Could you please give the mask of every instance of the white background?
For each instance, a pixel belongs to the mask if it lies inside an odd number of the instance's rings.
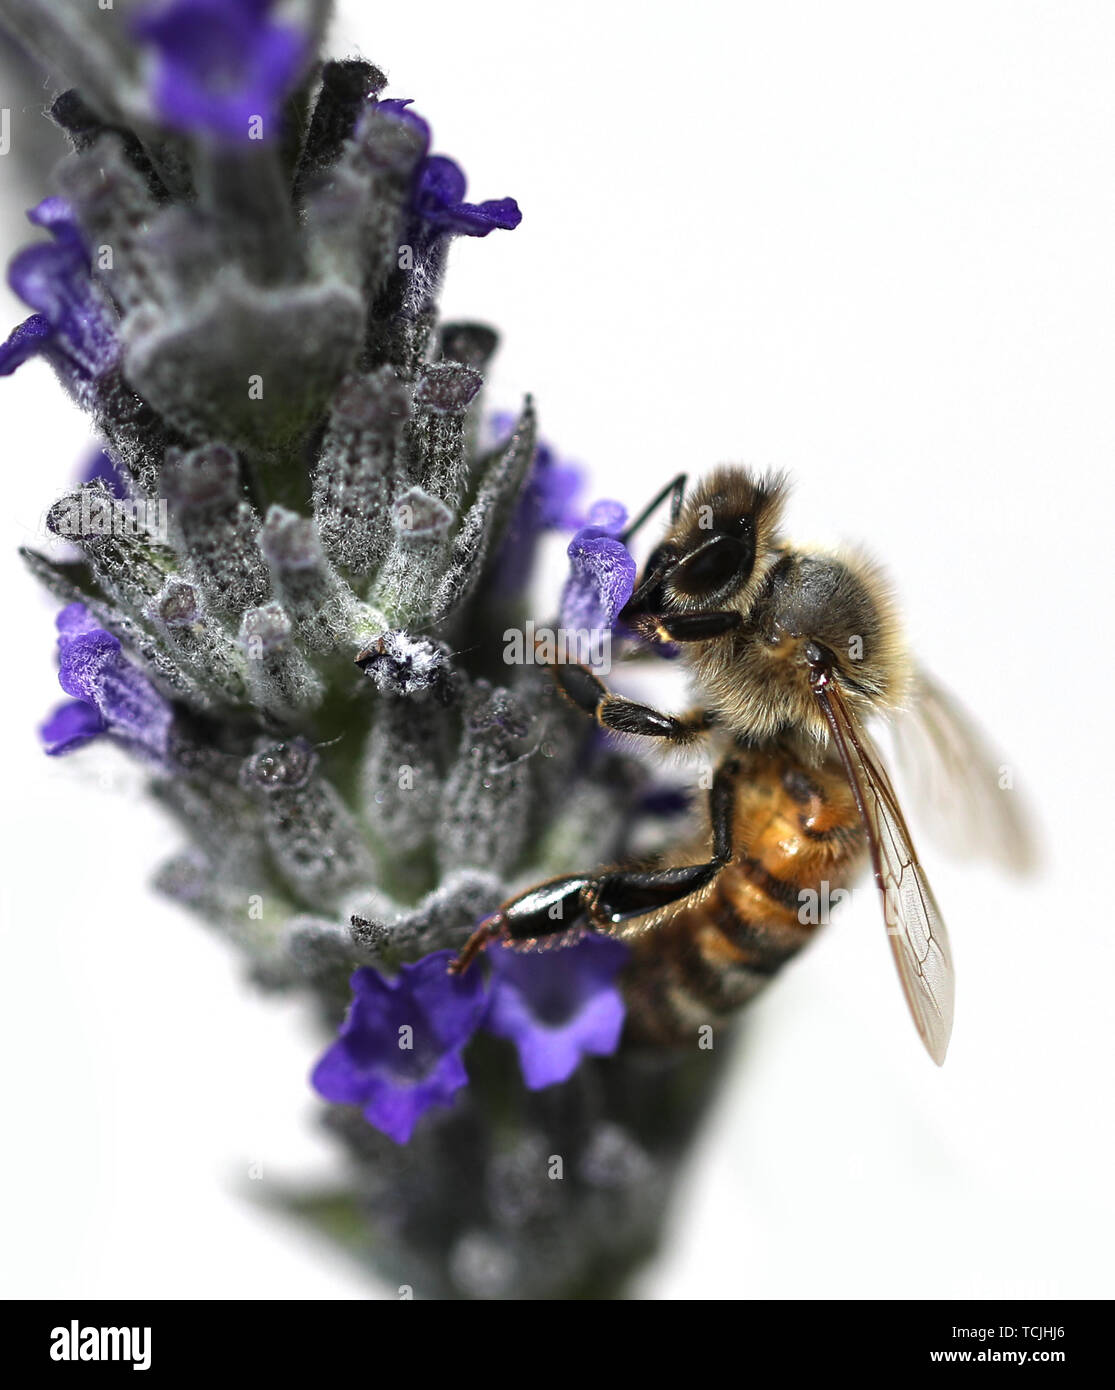
[[[1110,574],[1115,212],[1115,15],[1102,3],[584,4],[359,5],[343,5],[332,51],[363,51],[434,124],[436,146],[465,165],[474,198],[516,195],[526,213],[520,230],[456,246],[443,304],[446,315],[486,318],[504,334],[492,403],[535,392],[546,436],[593,469],[595,492],[637,504],[672,473],[730,460],[785,467],[793,474],[792,535],[866,542],[893,573],[917,652],[995,733],[1039,817],[1046,858],[1040,877],[1019,883],[924,852],[952,929],[959,980],[957,1029],[946,1068],[931,1066],[908,1024],[875,906],[864,893],[753,1010],[741,1062],[685,1180],[664,1254],[642,1284],[650,1298],[1112,1296],[1112,1168]],[[368,1297],[374,1288],[261,1206],[282,1181],[336,1172],[304,1080],[317,1046],[294,1007],[250,994],[218,939],[150,895],[144,881],[177,837],[141,796],[127,765],[94,752],[55,762],[38,752],[34,727],[55,700],[52,609],[12,558],[72,473],[88,436],[42,364],[0,382],[4,448],[5,927],[0,1005],[5,1122],[0,1154],[7,1295]],[[25,235],[6,218],[6,253]],[[8,296],[5,323],[25,313]]]

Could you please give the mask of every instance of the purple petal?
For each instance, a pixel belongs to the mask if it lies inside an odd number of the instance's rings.
[[[59,706],[40,727],[39,733],[48,755],[56,756],[68,753],[105,731],[107,726],[97,709],[81,701],[68,701]]]
[[[128,495],[122,480],[121,472],[107,450],[103,448],[96,448],[88,457],[81,471],[79,482],[103,482],[115,498],[125,499]]]
[[[41,314],[34,314],[17,326],[0,347],[0,375],[9,375],[30,358],[41,353],[46,345],[53,337],[54,330],[48,320]]]
[[[608,937],[588,936],[574,946],[532,953],[499,948],[489,953],[492,971],[491,1001],[484,1028],[515,1043],[524,1078],[529,1089],[538,1089],[568,1079],[584,1055],[606,1055],[616,1050],[626,1010],[615,978],[630,957],[625,945]]]
[[[431,1030],[407,996],[399,993],[393,983],[380,980],[380,988],[375,986],[376,972],[369,969],[358,971],[353,978],[354,997],[335,1043],[321,1060],[321,1086],[315,1071],[314,1085],[331,1099],[363,1104],[372,1086],[380,1079],[391,1085],[409,1088],[421,1081],[437,1063],[441,1055],[431,1043]]]
[[[449,974],[447,967],[456,954],[452,951],[446,950],[430,954],[415,964],[401,966],[400,976],[433,1026],[441,1046],[447,1049],[463,1045],[478,1028],[486,1006],[485,990],[481,971],[473,970],[459,976]]]
[[[396,1065],[399,1048],[399,1031],[404,1025],[413,1029],[417,1020],[405,997],[400,996],[395,984],[370,967],[365,967],[356,971],[351,978],[353,1001],[339,1032],[339,1037],[352,1066],[370,1072],[379,1067]]]
[[[61,635],[59,641],[61,647],[62,639],[100,630],[98,624],[84,604],[75,601],[63,608],[56,617],[56,629]]]
[[[494,229],[514,230],[523,218],[515,198],[506,198],[471,204],[464,201],[467,185],[466,176],[457,162],[444,155],[427,155],[419,165],[413,185],[412,206],[418,225],[412,229],[411,238],[428,252],[439,238],[452,235],[485,236]],[[411,100],[388,99],[379,102],[376,109],[383,114],[409,123],[420,132],[427,149],[430,141],[430,127],[418,114],[410,110]]]
[[[479,970],[457,979],[446,971],[454,953],[447,950],[431,954],[413,965],[403,965],[394,981],[385,979],[371,968],[361,968],[352,976],[353,1001],[336,1040],[313,1069],[312,1084],[325,1098],[339,1103],[360,1104],[368,1121],[399,1143],[407,1142],[419,1117],[434,1105],[448,1105],[468,1079],[460,1053],[480,1023],[487,1005],[482,974]]]
[[[612,1055],[618,1046],[625,1017],[625,1005],[618,990],[609,990],[601,993],[586,1004],[582,1010],[564,1029],[537,1028],[519,1034],[515,1040],[524,1082],[528,1090],[538,1090],[568,1080],[586,1055]]]
[[[416,112],[409,109],[412,104],[412,99],[385,99],[378,102],[375,109],[380,113],[409,126],[420,135],[425,148],[428,149],[431,137],[430,125]]]
[[[515,199],[490,200],[480,204],[470,204],[450,196],[435,195],[426,187],[418,199],[418,211],[434,230],[478,237],[486,236],[494,229],[513,230],[521,223],[522,214]],[[461,193],[464,189],[464,177],[461,173]],[[454,164],[449,160],[445,160],[445,164]]]
[[[586,527],[597,529],[604,534],[618,537],[627,522],[627,510],[621,503],[611,500],[603,499],[597,501],[590,507],[586,521]]]
[[[610,936],[588,934],[574,944],[533,951],[500,946],[488,952],[493,974],[493,995],[504,986],[528,1000],[534,1017],[552,1026],[564,1026],[582,1006],[602,989],[609,988],[629,958],[628,947]]]
[[[483,419],[481,427],[481,449],[485,452],[504,447],[509,441],[519,418],[514,413],[507,411],[494,411]]]
[[[368,1080],[353,1064],[350,1052],[340,1041],[330,1047],[317,1063],[311,1075],[311,1084],[323,1098],[336,1103],[361,1104],[367,1094]]]
[[[92,380],[116,360],[119,350],[114,330],[114,317],[91,279],[89,252],[67,201],[50,197],[28,212],[30,221],[49,230],[53,239],[26,247],[13,258],[8,271],[9,285],[37,313],[17,328],[0,350],[0,372],[9,373],[37,351],[47,356],[73,390]]]
[[[591,631],[611,628],[633,591],[636,574],[636,563],[622,542],[600,528],[590,526],[578,531],[568,547],[571,570],[562,594],[561,607],[562,626],[569,631]]]
[[[548,468],[539,470],[533,480],[536,499],[535,503],[539,528],[545,530],[573,529],[579,524],[580,518],[575,502],[583,487],[585,478],[584,471],[576,465],[555,463]]]
[[[83,257],[88,257],[88,253],[83,235],[74,215],[72,207],[66,199],[55,196],[46,198],[27,212],[27,217],[33,224],[51,232],[61,244],[67,245],[79,251]]]
[[[522,213],[516,200],[510,197],[485,201],[476,205],[462,205],[471,215],[475,229],[471,234],[483,236],[493,229],[512,230],[518,227],[522,220]]]
[[[100,681],[106,668],[111,667],[121,655],[121,645],[118,638],[101,628],[93,631],[74,634],[62,633],[59,640],[60,654],[59,683],[67,694],[90,703],[95,703],[94,696],[99,690]]]
[[[393,1086],[378,1080],[372,1084],[364,1110],[365,1119],[400,1144],[408,1142],[419,1119],[433,1106],[448,1107],[453,1104],[457,1093],[469,1080],[459,1052],[448,1053],[420,1085],[408,1088]]]
[[[460,203],[466,190],[466,177],[458,164],[448,157],[435,155],[425,161],[418,183],[418,195],[424,211],[428,201],[429,210],[433,212],[450,208]]]
[[[156,107],[169,126],[234,141],[249,140],[249,122],[254,115],[262,118],[265,139],[278,134],[278,116],[282,100],[298,76],[307,48],[306,36],[296,29],[270,22],[271,0],[173,0],[168,4],[147,8],[133,23],[136,36],[153,47],[157,55],[153,88]]]
[[[533,568],[539,538],[545,530],[574,530],[582,521],[576,502],[584,483],[584,472],[578,466],[559,462],[553,449],[543,440],[536,447],[530,470],[496,556],[492,585],[501,594],[518,595],[526,588]],[[509,439],[515,423],[514,415],[497,414],[488,418],[486,433],[491,448],[502,447]]]

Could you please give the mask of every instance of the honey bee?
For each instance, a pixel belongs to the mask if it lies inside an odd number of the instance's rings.
[[[981,806],[979,829],[999,857],[1020,866],[1029,856],[1026,831],[1012,798],[993,792],[993,766],[971,725],[943,691],[913,665],[884,577],[860,556],[797,549],[780,537],[785,480],[729,466],[715,471],[687,497],[685,474],[669,483],[623,534],[625,543],[669,497],[669,528],[646,562],[620,620],[651,644],[677,645],[701,699],[698,707],[677,717],[614,694],[587,666],[553,667],[559,689],[606,730],[683,747],[710,740],[716,761],[701,836],[647,864],[622,864],[552,879],[514,896],[480,924],[450,968],[458,974],[490,944],[537,950],[594,931],[621,937],[633,952],[624,980],[630,1027],[636,1037],[674,1045],[693,1038],[699,1026],[724,1022],[815,935],[816,919],[801,907],[811,893],[831,899],[870,864],[903,991],[919,1035],[935,1063],[943,1064],[952,1028],[954,988],[952,958],[946,929],[883,760],[866,727],[871,718],[908,711],[959,797]]]

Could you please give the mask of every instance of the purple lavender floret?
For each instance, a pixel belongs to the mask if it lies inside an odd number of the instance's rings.
[[[445,156],[428,156],[419,177],[416,198],[417,211],[429,228],[436,233],[458,234],[481,237],[496,229],[512,230],[520,224],[522,215],[515,198],[505,198],[472,204],[465,201],[467,182],[464,172],[456,162]]]
[[[54,330],[49,321],[41,314],[34,314],[19,324],[0,347],[0,375],[9,375],[31,358],[43,354],[53,338]]]
[[[413,98],[384,98],[377,103],[376,110],[381,114],[388,115],[413,129],[421,138],[427,150],[432,137],[430,124],[416,111],[412,110]]]
[[[174,712],[139,668],[124,656],[119,639],[99,626],[83,604],[74,602],[60,612],[56,621],[59,634],[60,686],[74,700],[57,708],[39,730],[49,755],[67,753],[101,733],[112,734],[134,749],[165,762]]]
[[[394,981],[386,979],[370,967],[357,970],[350,981],[355,995],[336,1042],[328,1049],[313,1071],[312,1084],[325,1099],[338,1103],[360,1105],[368,1122],[400,1144],[407,1143],[419,1118],[434,1106],[449,1107],[468,1079],[461,1054],[483,1017],[486,1002],[482,973],[473,970],[457,978],[446,971],[453,952],[438,951],[411,965],[403,965]]]
[[[627,947],[612,938],[589,935],[573,946],[529,953],[501,946],[488,951],[492,971],[491,1000],[485,1023],[486,1030],[512,1041],[517,1049],[524,1081],[529,1090],[537,1090],[568,1080],[585,1056],[611,1056],[619,1044],[626,1010],[617,979],[630,955]]]
[[[8,284],[35,313],[16,328],[0,348],[0,375],[9,375],[32,356],[43,355],[50,361],[69,390],[80,398],[94,380],[117,360],[119,352],[112,313],[91,279],[89,251],[68,203],[54,196],[44,200],[26,214],[31,222],[50,231],[53,241],[33,244],[16,255],[9,265]]]
[[[418,220],[422,235],[415,240],[426,243],[447,235],[487,236],[494,229],[512,230],[521,223],[522,214],[515,199],[505,198],[474,204],[466,202],[467,178],[459,165],[449,157],[427,153],[417,166],[412,199],[413,211]],[[421,135],[428,151],[431,136],[430,124],[410,108],[411,99],[387,99],[379,102],[376,111],[408,124]]]
[[[590,509],[586,524],[574,536],[568,548],[571,570],[561,596],[561,626],[570,631],[592,631],[612,628],[633,591],[637,564],[620,538],[628,516],[622,504],[607,500],[598,502]]]
[[[96,707],[78,700],[72,700],[59,705],[42,725],[39,732],[46,752],[50,755],[55,756],[71,752],[107,730],[107,723]]]
[[[134,22],[134,34],[155,49],[153,96],[160,117],[172,128],[235,143],[249,141],[253,117],[262,120],[261,138],[270,139],[278,133],[280,104],[298,76],[307,52],[307,38],[294,27],[272,22],[273,0],[173,0],[146,9]]]

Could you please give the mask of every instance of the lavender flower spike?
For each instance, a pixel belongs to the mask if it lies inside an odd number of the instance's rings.
[[[482,1018],[486,1001],[479,971],[455,978],[446,971],[453,952],[441,950],[410,966],[403,965],[396,980],[386,980],[373,969],[360,969],[352,976],[353,1001],[337,1040],[316,1065],[312,1080],[319,1094],[332,1102],[362,1105],[367,1121],[401,1145],[409,1140],[419,1118],[433,1106],[449,1106],[468,1080],[461,1053]]]
[[[574,534],[562,607],[566,627],[610,629],[631,592],[636,567],[623,543],[624,507],[602,502],[584,516],[581,471],[538,437],[534,401],[485,430],[494,330],[474,321],[441,322],[438,300],[454,239],[518,225],[514,198],[470,202],[460,166],[431,149],[431,128],[364,58],[318,55],[329,0],[118,0],[114,14],[88,0],[0,0],[0,14],[42,69],[76,85],[47,94],[51,116],[73,146],[54,172],[25,169],[49,197],[30,214],[41,238],[13,259],[9,280],[33,313],[0,347],[0,378],[42,354],[88,417],[104,452],[84,464],[85,483],[46,510],[47,527],[68,548],[27,549],[29,568],[59,604],[60,682],[69,699],[40,729],[48,754],[61,755],[102,737],[136,760],[180,829],[155,878],[159,891],[222,935],[256,985],[303,999],[318,1025],[315,1114],[346,1153],[332,1193],[287,1191],[282,1204],[419,1298],[561,1298],[616,1295],[655,1243],[667,1190],[727,1051],[645,1049],[627,1034],[625,948],[608,937],[521,957],[497,947],[458,978],[446,970],[474,927],[522,886],[620,859],[655,831],[645,769],[560,696],[544,662],[507,660],[508,636],[551,617],[560,595],[527,592],[536,541],[545,531]],[[194,1002],[171,992],[165,1006],[188,1027]],[[36,143],[13,140],[9,161]]]

